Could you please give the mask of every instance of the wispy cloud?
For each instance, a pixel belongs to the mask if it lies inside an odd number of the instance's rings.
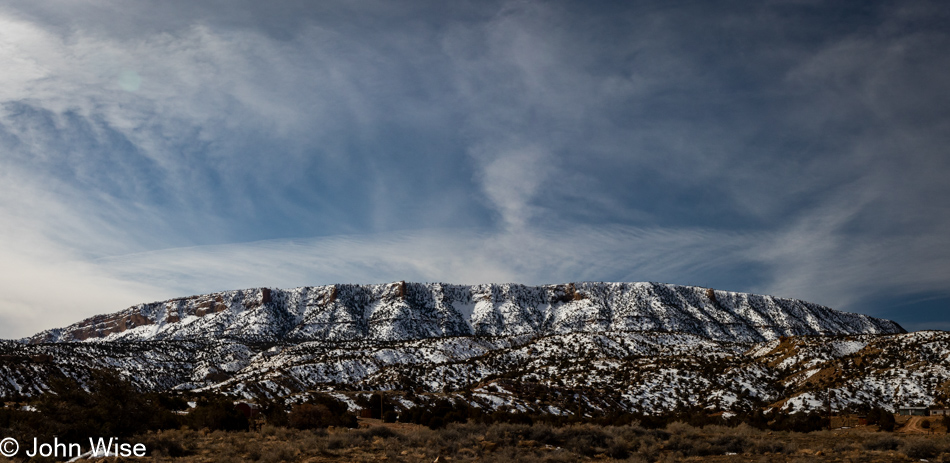
[[[648,274],[660,281],[683,277],[700,279],[710,269],[725,269],[743,262],[743,250],[750,237],[704,230],[683,231],[651,230],[622,227],[571,227],[549,232],[522,229],[500,233],[446,229],[291,240],[274,240],[251,243],[172,249],[98,260],[95,264],[121,280],[161,282],[163,286],[175,286],[179,293],[190,293],[209,285],[217,289],[267,285],[287,286],[340,283],[375,283],[399,280],[467,283],[516,282],[530,284],[590,280],[615,280],[633,276],[642,281]]]
[[[145,300],[238,287],[407,280],[557,282],[580,280],[658,280],[773,293],[870,313],[882,310],[882,294],[945,293],[950,276],[948,190],[950,115],[945,7],[933,2],[805,7],[794,2],[773,2],[742,8],[703,4],[590,4],[528,1],[475,3],[279,2],[262,7],[257,2],[190,2],[187,6],[147,1],[119,9],[107,2],[13,2],[0,6],[0,271],[11,277],[0,282],[0,317],[4,317],[0,336],[16,336]]]

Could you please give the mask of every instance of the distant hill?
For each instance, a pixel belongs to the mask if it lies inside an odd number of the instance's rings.
[[[138,305],[117,313],[98,316],[17,341],[0,341],[0,396],[34,395],[46,389],[50,376],[66,375],[84,381],[93,367],[115,369],[145,391],[216,391],[236,396],[286,398],[316,391],[355,394],[384,389],[405,406],[447,398],[491,410],[513,410],[551,414],[594,414],[618,411],[654,414],[686,409],[733,413],[774,408],[797,410],[836,408],[946,403],[950,389],[950,334],[942,332],[907,333],[895,322],[835,310],[803,301],[658,283],[577,283],[531,287],[517,284],[461,285],[398,283],[375,285],[336,285],[285,290],[264,288],[230,291]]]

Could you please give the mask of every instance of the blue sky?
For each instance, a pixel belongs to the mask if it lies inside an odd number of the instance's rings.
[[[12,338],[148,301],[228,289],[397,281],[560,283],[572,281],[658,281],[791,297],[898,321],[909,329],[950,329],[950,54],[950,8],[943,2],[533,2],[461,2],[46,1],[11,0],[0,5],[0,264],[0,337]]]

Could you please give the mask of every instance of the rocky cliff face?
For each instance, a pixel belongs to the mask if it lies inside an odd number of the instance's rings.
[[[64,328],[45,331],[25,340],[31,343],[73,342],[97,339],[123,341],[238,339],[257,342],[349,341],[353,340],[398,341],[457,336],[540,336],[581,332],[591,333],[624,331],[685,333],[723,342],[757,342],[798,335],[902,334],[904,330],[894,322],[857,314],[845,313],[803,301],[677,285],[650,283],[577,283],[531,287],[517,284],[460,285],[400,282],[378,285],[334,285],[283,290],[266,288],[231,291],[138,305],[117,313],[93,317]]]

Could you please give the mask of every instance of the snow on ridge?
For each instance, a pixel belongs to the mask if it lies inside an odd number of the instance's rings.
[[[346,340],[327,339],[259,344],[234,339],[196,340],[167,339],[136,343],[123,343],[100,339],[83,342],[32,345],[10,342],[1,343],[0,372],[7,382],[0,382],[0,393],[39,394],[50,374],[80,375],[95,368],[113,368],[146,390],[213,390],[239,397],[281,397],[313,391],[338,391],[350,394],[368,390],[404,391],[410,388],[426,392],[473,391],[477,403],[488,409],[555,406],[570,413],[585,413],[561,405],[586,403],[595,411],[606,406],[644,413],[661,413],[696,405],[708,410],[741,411],[751,406],[815,411],[828,396],[827,391],[835,390],[834,410],[871,406],[891,408],[896,404],[933,404],[941,400],[944,380],[950,373],[950,332],[928,332],[894,335],[815,336],[788,337],[754,344],[717,341],[696,334],[618,331],[584,332],[494,337],[454,336],[398,341],[362,339]],[[568,394],[560,403],[538,403],[534,392],[539,386],[552,397]]]
[[[93,317],[64,328],[44,331],[28,339],[32,343],[81,341],[91,339],[130,341],[224,337],[295,341],[315,339],[351,340],[355,339],[402,340],[449,336],[542,336],[556,333],[622,331],[683,332],[719,341],[740,342],[763,342],[784,336],[813,335],[886,334],[904,332],[895,322],[847,313],[803,301],[697,287],[654,283],[601,283],[589,282],[535,286],[511,284],[456,285],[440,283],[395,283],[372,285],[332,285],[286,289],[259,288],[229,291],[138,305],[117,313]]]

